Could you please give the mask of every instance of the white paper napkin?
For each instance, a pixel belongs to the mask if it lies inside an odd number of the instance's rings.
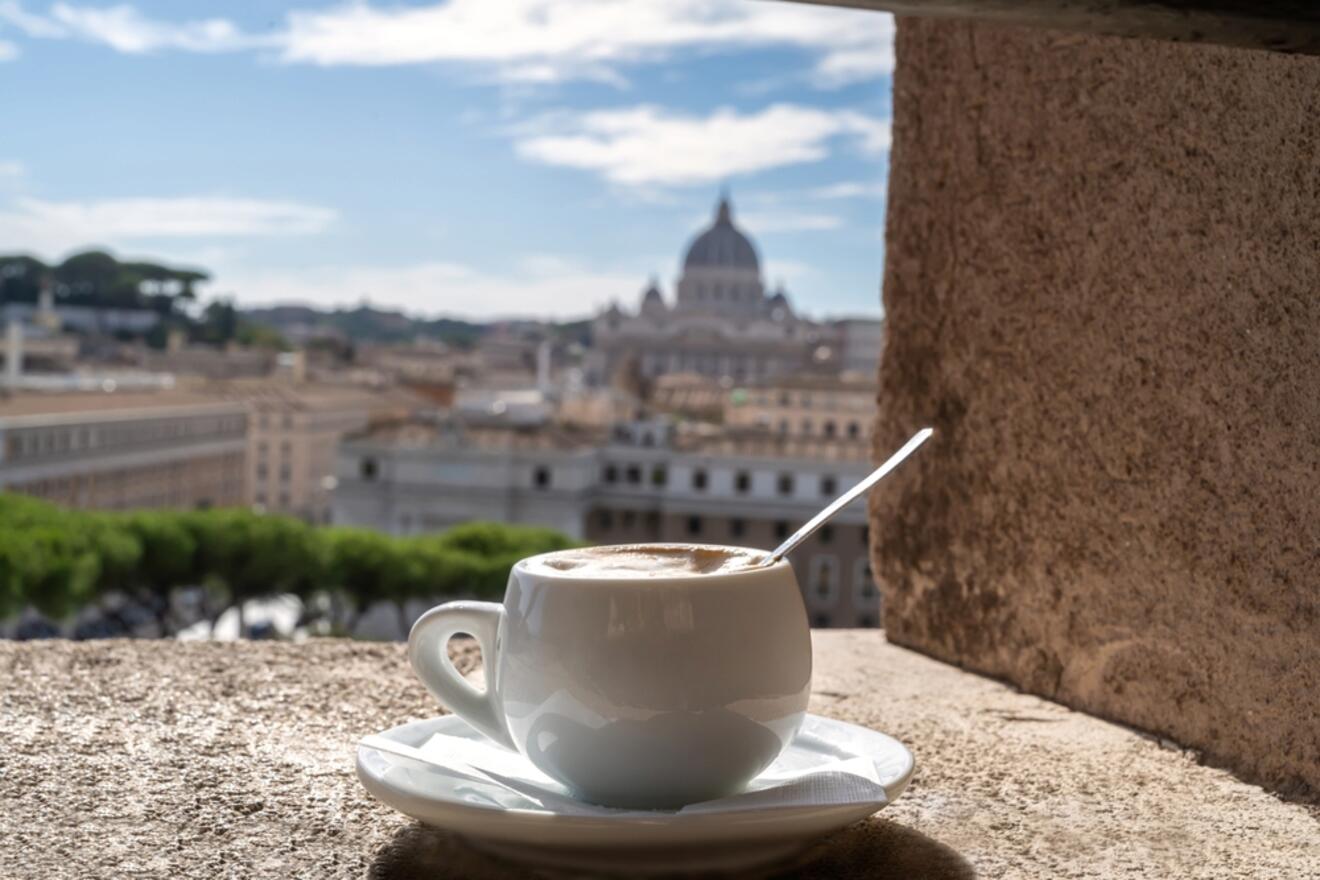
[[[819,719],[809,715],[793,744],[770,767],[750,783],[744,791],[728,797],[692,804],[672,812],[680,815],[809,806],[872,804],[878,809],[887,803],[882,770],[857,744],[841,740],[840,726],[827,726]],[[577,800],[564,787],[538,770],[524,757],[485,739],[436,733],[416,747],[378,736],[367,737],[361,744],[385,753],[423,763],[446,777],[446,787],[463,792],[464,799],[487,802],[507,808],[536,809],[583,817],[646,815],[647,811],[627,810],[594,805]]]

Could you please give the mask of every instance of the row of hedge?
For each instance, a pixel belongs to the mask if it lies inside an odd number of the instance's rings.
[[[155,609],[164,631],[174,590],[201,585],[222,597],[219,613],[250,599],[291,593],[305,599],[324,593],[354,617],[376,602],[389,601],[401,608],[409,599],[459,595],[500,596],[512,564],[525,556],[570,546],[570,540],[554,530],[474,522],[434,535],[395,537],[362,528],[312,527],[297,519],[236,509],[193,511],[148,510],[117,513],[72,510],[18,495],[0,493],[0,620],[30,605],[53,620],[62,620],[113,592]]]

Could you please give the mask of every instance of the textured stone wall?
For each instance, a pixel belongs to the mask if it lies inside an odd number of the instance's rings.
[[[877,452],[888,451],[922,423],[938,427],[937,441],[872,500],[874,567],[885,589],[885,625],[890,639],[1090,711],[1173,737],[1253,780],[1305,798],[1320,795],[1320,59],[905,18],[899,23],[884,293],[888,335],[881,373]]]

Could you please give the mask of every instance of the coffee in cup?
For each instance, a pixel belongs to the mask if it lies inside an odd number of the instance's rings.
[[[793,571],[787,560],[763,567],[764,552],[747,548],[675,544],[605,546],[558,551],[522,560],[512,568],[503,603],[463,601],[447,603],[427,612],[412,629],[409,645],[410,662],[430,692],[445,706],[492,739],[525,755],[533,764],[586,801],[611,806],[664,810],[735,793],[770,764],[794,736],[806,711],[811,679],[811,647],[807,617]],[[483,653],[488,687],[480,692],[460,676],[448,658],[447,641],[457,633],[475,636]]]

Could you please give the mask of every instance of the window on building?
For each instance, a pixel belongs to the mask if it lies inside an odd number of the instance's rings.
[[[862,614],[857,617],[856,622],[857,626],[861,628],[874,628],[877,626],[877,622],[874,616],[867,614]]]
[[[613,528],[613,516],[611,511],[602,509],[596,512],[596,516],[597,528],[602,532],[606,532]]]
[[[264,456],[268,453],[268,446],[267,442],[263,440],[257,444],[257,450],[259,455]]]
[[[708,483],[708,477],[707,472],[703,469],[698,469],[692,472],[692,488],[697,491],[702,491],[706,490]]]
[[[880,604],[880,594],[867,558],[863,557],[856,560],[853,576],[853,606],[860,609],[878,609]]]
[[[282,464],[279,469],[279,478],[281,482],[286,483],[291,479],[291,467],[287,464]]]
[[[631,465],[626,468],[625,475],[626,481],[630,484],[640,484],[641,480],[641,468],[637,465]]]
[[[751,476],[749,472],[745,471],[738,471],[735,476],[735,488],[738,493],[747,493],[751,487]]]
[[[847,436],[851,439],[858,439],[860,436],[860,426],[858,422],[854,421],[850,421],[847,426]]]
[[[612,484],[618,482],[618,470],[616,466],[612,465],[607,465],[604,469],[603,478],[606,483]]]
[[[687,521],[687,533],[690,535],[698,535],[701,533],[703,524],[702,522],[702,518],[698,516],[690,516]]]
[[[860,527],[860,537],[862,545],[869,547],[869,524],[865,524]]]
[[[263,462],[257,465],[256,470],[256,478],[262,481],[266,480],[268,476],[268,466]]]
[[[648,511],[645,517],[646,527],[653,533],[658,532],[660,526],[661,518],[658,511]]]
[[[812,397],[808,392],[803,392],[800,397],[800,404],[802,408],[811,408],[812,404]]]
[[[828,628],[831,624],[831,618],[829,614],[822,612],[818,612],[812,616],[812,626],[815,628]]]
[[[829,439],[835,438],[837,431],[835,422],[832,420],[826,420],[823,424],[822,430],[825,437]]]
[[[838,601],[838,561],[834,556],[826,555],[812,556],[810,561],[808,583],[809,597],[813,605],[831,607]]]
[[[802,420],[801,425],[801,433],[804,435],[810,435],[813,430],[813,423],[811,419],[807,418]]]
[[[281,454],[285,455],[289,455],[291,451],[291,442],[288,440],[283,440],[280,445]]]
[[[789,431],[789,419],[781,419],[779,423],[779,434],[786,435]]]
[[[257,505],[264,506],[267,504],[267,495],[263,492],[257,492],[255,496],[255,502]]]
[[[787,538],[790,533],[789,528],[789,523],[785,521],[781,520],[776,522],[774,528],[776,539],[781,541]]]
[[[290,495],[286,492],[281,492],[278,499],[278,505],[280,509],[288,509],[290,505]]]
[[[778,476],[777,485],[778,491],[780,495],[787,496],[792,495],[794,490],[794,479],[792,475],[787,473],[782,473]]]
[[[360,477],[365,481],[372,481],[376,479],[378,475],[378,462],[373,458],[363,458],[360,462],[359,467]]]
[[[833,526],[829,524],[821,526],[817,533],[818,539],[821,544],[828,544],[832,542],[834,537]]]
[[[539,489],[545,489],[551,487],[552,476],[550,467],[539,466],[535,468],[533,478],[534,486]]]
[[[730,536],[734,538],[740,538],[744,536],[746,532],[746,521],[740,518],[734,518],[729,521],[729,528]]]
[[[631,510],[625,510],[621,516],[621,521],[623,528],[628,529],[634,527],[636,520],[636,513]]]
[[[791,398],[789,392],[781,392],[779,396],[779,407],[789,407],[791,404]]]
[[[667,468],[663,465],[657,465],[652,468],[651,475],[651,481],[653,486],[658,487],[663,487],[667,485]]]
[[[822,496],[827,497],[834,497],[837,493],[837,479],[832,475],[825,475],[820,478],[820,491]]]

